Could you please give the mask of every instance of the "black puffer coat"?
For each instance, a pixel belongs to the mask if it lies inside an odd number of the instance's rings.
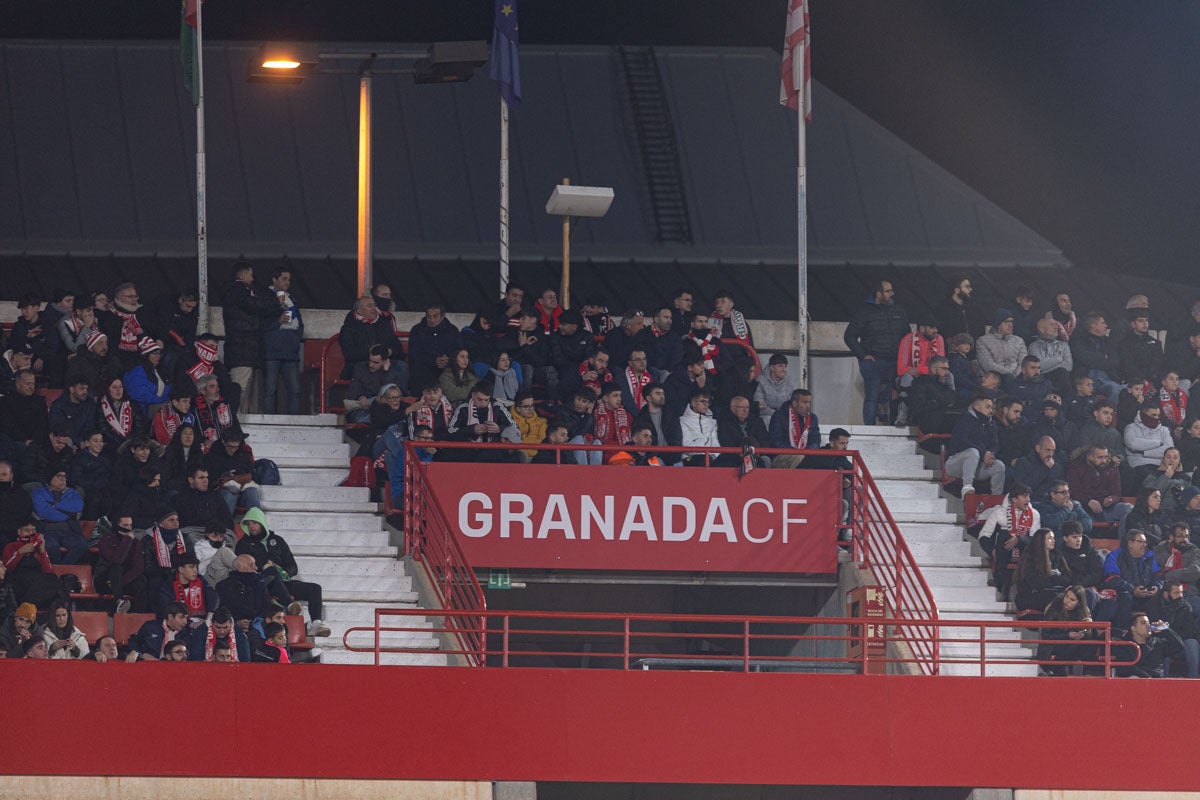
[[[282,313],[282,309],[274,293],[261,287],[252,286],[236,280],[229,280],[221,288],[225,337],[224,364],[231,370],[237,367],[263,368],[264,363],[264,330],[268,323]]]
[[[910,328],[906,311],[899,305],[883,305],[868,301],[856,311],[844,334],[844,341],[855,357],[861,360],[869,354],[878,360],[893,361],[897,359],[899,344],[902,338],[910,332]]]

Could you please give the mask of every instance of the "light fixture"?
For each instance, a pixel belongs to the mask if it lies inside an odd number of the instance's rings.
[[[562,258],[563,262],[560,292],[560,301],[564,309],[570,309],[570,255],[571,217],[603,217],[609,209],[614,198],[614,190],[609,187],[571,186],[568,179],[564,179],[562,184],[555,186],[546,205],[546,213],[562,217]]]

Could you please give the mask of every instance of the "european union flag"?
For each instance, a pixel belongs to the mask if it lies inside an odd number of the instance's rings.
[[[501,96],[511,109],[519,108],[521,101],[521,89],[518,56],[518,29],[517,0],[495,0],[495,17],[490,59],[490,77],[498,82]]]

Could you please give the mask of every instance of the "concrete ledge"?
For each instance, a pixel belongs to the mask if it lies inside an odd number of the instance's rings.
[[[87,797],[105,800],[159,800],[225,797],[259,800],[304,798],[308,800],[373,800],[382,796],[395,800],[493,800],[492,782],[345,780],[328,780],[285,778],[258,779],[189,777],[185,778],[40,776],[0,776],[0,799],[21,798],[28,800],[58,800],[65,797]]]

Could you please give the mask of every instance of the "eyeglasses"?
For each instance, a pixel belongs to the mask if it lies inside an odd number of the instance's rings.
[[[1145,544],[1147,543],[1147,539],[1132,539],[1134,540],[1130,540],[1130,544],[1141,543],[1141,544]]]
[[[526,403],[524,402],[517,405],[518,408],[527,409],[531,409],[535,407],[535,404],[531,402]]]
[[[1070,492],[1067,488],[1062,490],[1052,491],[1049,493],[1054,494],[1070,494]]]

